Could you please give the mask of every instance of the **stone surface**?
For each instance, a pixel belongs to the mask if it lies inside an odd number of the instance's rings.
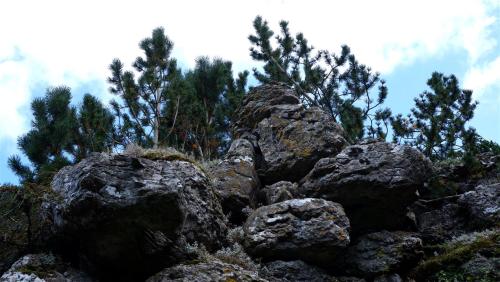
[[[52,188],[62,199],[61,204],[50,207],[53,213],[53,220],[61,241],[62,251],[78,254],[80,262],[102,279],[131,280],[141,280],[169,265],[188,259],[185,248],[187,243],[198,242],[211,250],[219,247],[224,241],[226,229],[221,207],[208,178],[196,165],[186,161],[153,160],[122,155],[111,155],[102,153],[93,155],[76,165],[63,168],[53,179]]]
[[[491,279],[491,281],[500,281],[500,257],[485,257],[477,253],[474,257],[462,265],[461,268],[466,276],[467,277],[479,279],[483,278],[483,281],[488,281],[487,278]]]
[[[261,190],[260,194],[260,198],[262,198],[262,202],[266,205],[274,204],[280,202],[293,199],[298,187],[297,183],[293,183],[286,181],[281,181],[274,184],[266,186]]]
[[[335,157],[320,159],[314,168],[301,182],[299,193],[304,197],[321,198],[337,202],[343,205],[350,220],[354,232],[373,230],[406,228],[409,223],[407,215],[407,207],[417,199],[417,189],[422,186],[432,171],[430,161],[415,149],[390,143],[380,142],[367,142],[356,145],[348,146]]]
[[[255,208],[256,204],[256,196],[260,186],[260,182],[255,169],[255,155],[253,147],[251,143],[244,139],[235,139],[232,143],[230,148],[225,158],[210,169],[210,173],[214,182],[214,188],[220,199],[224,213],[228,216],[229,220],[236,224],[242,224],[248,215],[243,212],[247,208]]]
[[[193,282],[197,281],[230,282],[234,281],[243,282],[265,282],[266,280],[260,278],[256,272],[247,270],[237,265],[225,263],[215,259],[208,262],[204,262],[193,264],[183,264],[165,269],[157,274],[146,280],[146,282],[165,282],[169,281],[184,282]]]
[[[297,259],[327,265],[340,249],[347,247],[350,241],[349,230],[349,222],[341,205],[336,203],[320,199],[305,198],[307,199],[295,199],[259,208],[253,212],[244,225],[244,246],[248,254],[268,260],[276,259],[289,260]]]
[[[237,119],[234,125],[235,135],[243,137],[252,141],[258,155],[257,170],[262,182],[266,184],[272,184],[281,180],[296,181],[302,179],[320,158],[337,154],[346,144],[341,126],[334,122],[331,117],[318,108],[313,107],[306,109],[300,102],[294,91],[283,84],[269,84],[254,88],[246,97],[242,105],[237,112]]]
[[[6,271],[18,258],[34,249],[44,248],[51,238],[51,222],[46,219],[43,206],[43,201],[56,201],[50,190],[44,187],[38,186],[27,186],[23,188],[11,186],[0,186],[0,273]]]
[[[401,282],[403,281],[401,277],[397,274],[391,274],[389,275],[383,275],[375,278],[374,281],[375,282]]]
[[[363,277],[375,277],[384,274],[389,274],[401,270],[406,270],[412,267],[423,257],[422,240],[414,233],[398,231],[394,232],[382,231],[380,232],[372,233],[361,236],[347,251],[339,262],[338,267],[347,274]]]
[[[458,203],[467,210],[469,217],[470,225],[476,228],[486,228],[500,225],[500,182],[495,184],[477,186],[474,190],[466,192],[459,197]]]
[[[293,261],[275,261],[265,264],[262,268],[260,272],[260,276],[271,282],[335,282],[339,281],[336,278],[329,275],[323,270],[319,268],[305,263],[299,260]]]
[[[75,269],[65,263],[59,258],[51,254],[40,253],[42,254],[29,254],[24,256],[13,264],[9,270],[0,277],[0,282],[79,282],[89,282],[96,281],[85,273]]]

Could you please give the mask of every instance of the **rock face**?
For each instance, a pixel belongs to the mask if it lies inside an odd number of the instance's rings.
[[[262,182],[266,184],[272,184],[281,180],[296,181],[302,179],[320,158],[334,155],[340,151],[346,144],[341,127],[334,122],[332,118],[318,108],[305,108],[295,94],[293,90],[282,84],[270,84],[257,87],[248,94],[237,113],[237,120],[234,126],[234,135],[243,137],[252,141],[259,156],[259,161],[257,165],[257,170]]]
[[[165,282],[169,281],[186,282],[204,281],[225,282],[233,281],[250,282],[266,282],[266,280],[259,278],[257,273],[244,269],[237,265],[225,263],[218,260],[211,260],[211,261],[188,265],[182,264],[166,269],[146,280],[148,282]]]
[[[281,181],[274,184],[266,186],[261,190],[261,194],[262,202],[266,205],[268,205],[293,199],[298,187],[296,183],[292,183],[287,181]]]
[[[276,259],[290,260],[297,259],[316,262],[320,264],[328,264],[339,250],[348,246],[350,241],[349,232],[349,221],[344,212],[342,206],[336,203],[320,199],[305,198],[307,199],[295,199],[259,208],[248,218],[244,226],[244,246],[248,253],[257,257],[261,257],[265,260]]]
[[[473,190],[465,193],[460,196],[457,202],[468,211],[470,224],[477,228],[492,227],[500,225],[500,183],[495,184],[478,186]]]
[[[260,182],[255,169],[255,153],[252,144],[248,141],[244,139],[236,139],[233,142],[225,158],[211,169],[210,173],[214,181],[214,188],[221,200],[222,207],[225,214],[229,215],[229,220],[235,224],[239,224],[243,223],[247,216],[243,211],[248,207],[253,208],[256,206],[256,196],[260,186]]]
[[[405,270],[410,267],[415,263],[423,256],[422,243],[421,239],[414,233],[404,232],[400,231],[394,232],[383,231],[372,233],[361,236],[353,246],[349,247],[340,265],[347,274],[365,277],[372,277],[384,274],[389,274],[401,270]]]
[[[293,261],[275,261],[265,264],[260,272],[260,276],[271,282],[335,282],[339,281],[336,278],[329,275],[323,270],[317,267],[309,265],[299,260]]]
[[[61,204],[52,207],[55,226],[66,245],[64,250],[78,253],[81,263],[89,263],[87,267],[105,279],[116,279],[122,281],[143,279],[169,265],[186,259],[185,244],[197,241],[210,249],[218,248],[222,244],[226,229],[220,205],[208,179],[201,170],[191,163],[183,161],[152,160],[121,155],[95,154],[76,165],[63,168],[55,177],[52,183],[52,189],[63,199]]]
[[[84,273],[71,267],[67,264],[63,263],[61,259],[51,254],[30,254],[23,257],[13,264],[9,270],[0,277],[0,282],[75,282],[73,281],[82,282],[91,282],[95,281],[91,277]]]
[[[314,168],[301,182],[299,192],[304,197],[321,198],[337,202],[343,205],[350,220],[353,231],[358,232],[366,230],[395,229],[405,227],[407,220],[407,207],[417,199],[417,190],[431,174],[431,165],[429,160],[416,150],[409,147],[382,142],[367,142],[356,145],[348,146],[335,157],[320,159]]]

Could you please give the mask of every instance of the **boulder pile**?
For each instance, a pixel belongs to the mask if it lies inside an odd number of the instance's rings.
[[[75,165],[66,167],[56,174],[50,186],[35,192],[29,189],[0,188],[0,282],[25,281],[277,281],[498,281],[500,204],[499,163],[487,162],[487,180],[463,183],[464,179],[456,179],[443,172],[443,165],[435,165],[414,148],[375,140],[367,140],[349,145],[340,126],[321,109],[302,105],[294,90],[282,84],[275,83],[256,87],[247,96],[236,114],[237,118],[233,126],[233,142],[224,158],[215,164],[204,166],[186,158],[141,155],[96,153]],[[462,189],[444,189],[448,194],[435,197],[436,182]]]

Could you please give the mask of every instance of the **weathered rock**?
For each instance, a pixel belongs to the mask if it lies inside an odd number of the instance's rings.
[[[185,244],[195,242],[205,245],[209,250],[217,248],[222,244],[226,229],[220,204],[207,177],[196,165],[186,161],[153,160],[122,155],[110,155],[102,153],[93,155],[74,166],[65,167],[54,177],[52,188],[63,199],[61,204],[52,207],[55,226],[60,234],[64,252],[77,253],[81,262],[103,279],[113,279],[122,281],[143,279],[167,266],[187,259]]]
[[[240,224],[244,222],[248,215],[243,212],[247,207],[251,208],[255,208],[256,204],[256,195],[260,186],[260,182],[255,169],[255,155],[253,147],[251,143],[244,139],[236,139],[233,142],[225,158],[211,169],[210,173],[214,181],[215,190],[221,200],[222,207],[224,212],[228,217],[230,221],[236,224]]]
[[[349,247],[347,251],[339,262],[338,267],[350,275],[354,275],[369,278],[384,274],[389,274],[401,270],[406,270],[415,265],[423,257],[422,243],[421,239],[414,233],[398,231],[394,232],[383,231],[372,233],[361,236],[353,246]]]
[[[457,202],[468,211],[469,216],[470,226],[481,229],[489,227],[500,226],[500,182],[495,184],[478,186],[473,190],[465,193],[460,196]]]
[[[262,268],[260,272],[260,276],[266,279],[271,282],[335,282],[339,281],[336,278],[329,275],[323,270],[319,268],[305,263],[299,260],[293,261],[275,261],[265,264]]]
[[[50,226],[51,222],[46,220],[42,205],[44,201],[56,200],[50,190],[41,186],[27,186],[23,187],[5,186],[0,186],[0,273],[6,271],[18,258],[34,249],[44,248],[46,243],[50,240]]]
[[[485,257],[480,254],[476,254],[473,258],[462,265],[461,268],[464,273],[466,277],[481,279],[480,281],[487,281],[491,279],[490,281],[500,281],[500,257]]]
[[[51,254],[43,254],[30,254],[26,255],[14,263],[9,270],[0,277],[0,282],[80,282],[90,282],[95,281],[85,273],[75,269],[66,263],[65,263],[59,258]]]
[[[254,88],[246,97],[237,113],[237,118],[234,128],[235,135],[250,139],[257,148],[259,159],[257,166],[257,171],[263,183],[270,184],[283,180],[296,181],[302,179],[320,158],[334,155],[340,151],[346,144],[341,126],[335,123],[331,117],[318,108],[313,107],[307,109],[302,105],[292,89],[282,84],[268,84]]]
[[[157,274],[146,280],[148,282],[165,282],[169,281],[186,282],[204,281],[223,282],[235,281],[242,282],[265,282],[266,280],[260,278],[256,272],[247,270],[237,265],[225,263],[215,259],[206,262],[202,262],[195,264],[183,264],[165,269]]]
[[[307,199],[295,199],[259,208],[253,212],[244,225],[244,246],[249,254],[267,260],[279,259],[286,260],[298,259],[321,264],[328,264],[340,249],[347,247],[350,241],[349,230],[349,222],[341,205],[336,203],[320,199],[305,198]]]
[[[281,181],[274,184],[266,186],[262,189],[260,193],[261,195],[262,201],[265,205],[269,205],[284,201],[293,199],[295,194],[298,187],[297,183],[293,183],[286,181]]]
[[[350,220],[354,232],[373,230],[405,228],[408,223],[407,207],[417,199],[417,189],[422,186],[431,172],[431,162],[417,150],[409,147],[382,142],[366,142],[356,145],[348,146],[335,157],[320,159],[314,168],[301,182],[299,192],[304,197],[321,198],[337,202],[343,205]]]
[[[466,212],[457,203],[457,197],[453,196],[431,200],[420,200],[411,206],[411,209],[415,216],[417,229],[425,243],[432,244],[436,244],[441,243],[454,237],[462,234],[466,232],[468,223],[466,217]]]
[[[391,274],[389,275],[383,275],[375,278],[374,281],[375,282],[401,282],[403,281],[399,275],[397,274]]]

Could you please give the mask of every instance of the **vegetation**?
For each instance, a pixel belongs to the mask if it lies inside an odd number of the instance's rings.
[[[203,162],[218,158],[226,151],[231,140],[230,127],[236,110],[247,92],[249,72],[245,71],[234,75],[231,62],[218,58],[199,57],[193,70],[181,70],[172,54],[174,45],[163,28],[157,28],[139,44],[142,54],[133,62],[131,70],[127,70],[119,59],[113,60],[110,66],[110,90],[118,99],[110,101],[110,110],[95,97],[87,93],[78,107],[71,105],[71,90],[63,86],[48,89],[46,95],[32,102],[33,121],[30,131],[18,139],[18,146],[29,163],[25,163],[19,155],[11,156],[8,161],[10,167],[19,177],[22,183],[48,183],[55,172],[65,165],[72,164],[88,156],[91,152],[122,151],[132,143],[150,150],[171,147]],[[338,54],[325,50],[315,50],[302,33],[292,35],[286,21],[280,22],[280,31],[277,36],[260,16],[253,21],[255,32],[248,37],[251,45],[250,56],[257,62],[262,63],[262,68],[253,68],[253,76],[261,83],[277,81],[287,84],[295,90],[306,107],[317,106],[323,109],[342,125],[349,141],[356,142],[363,138],[386,139],[392,132],[393,142],[411,144],[433,160],[463,159],[469,167],[474,168],[478,162],[476,155],[486,152],[500,154],[500,145],[482,138],[466,124],[473,118],[477,103],[472,101],[472,91],[460,89],[456,76],[433,73],[427,83],[430,89],[415,99],[415,107],[408,116],[399,115],[393,116],[390,110],[382,107],[388,93],[384,80],[367,66],[360,63],[347,46],[342,46]],[[151,156],[176,156],[160,149],[147,153]]]

